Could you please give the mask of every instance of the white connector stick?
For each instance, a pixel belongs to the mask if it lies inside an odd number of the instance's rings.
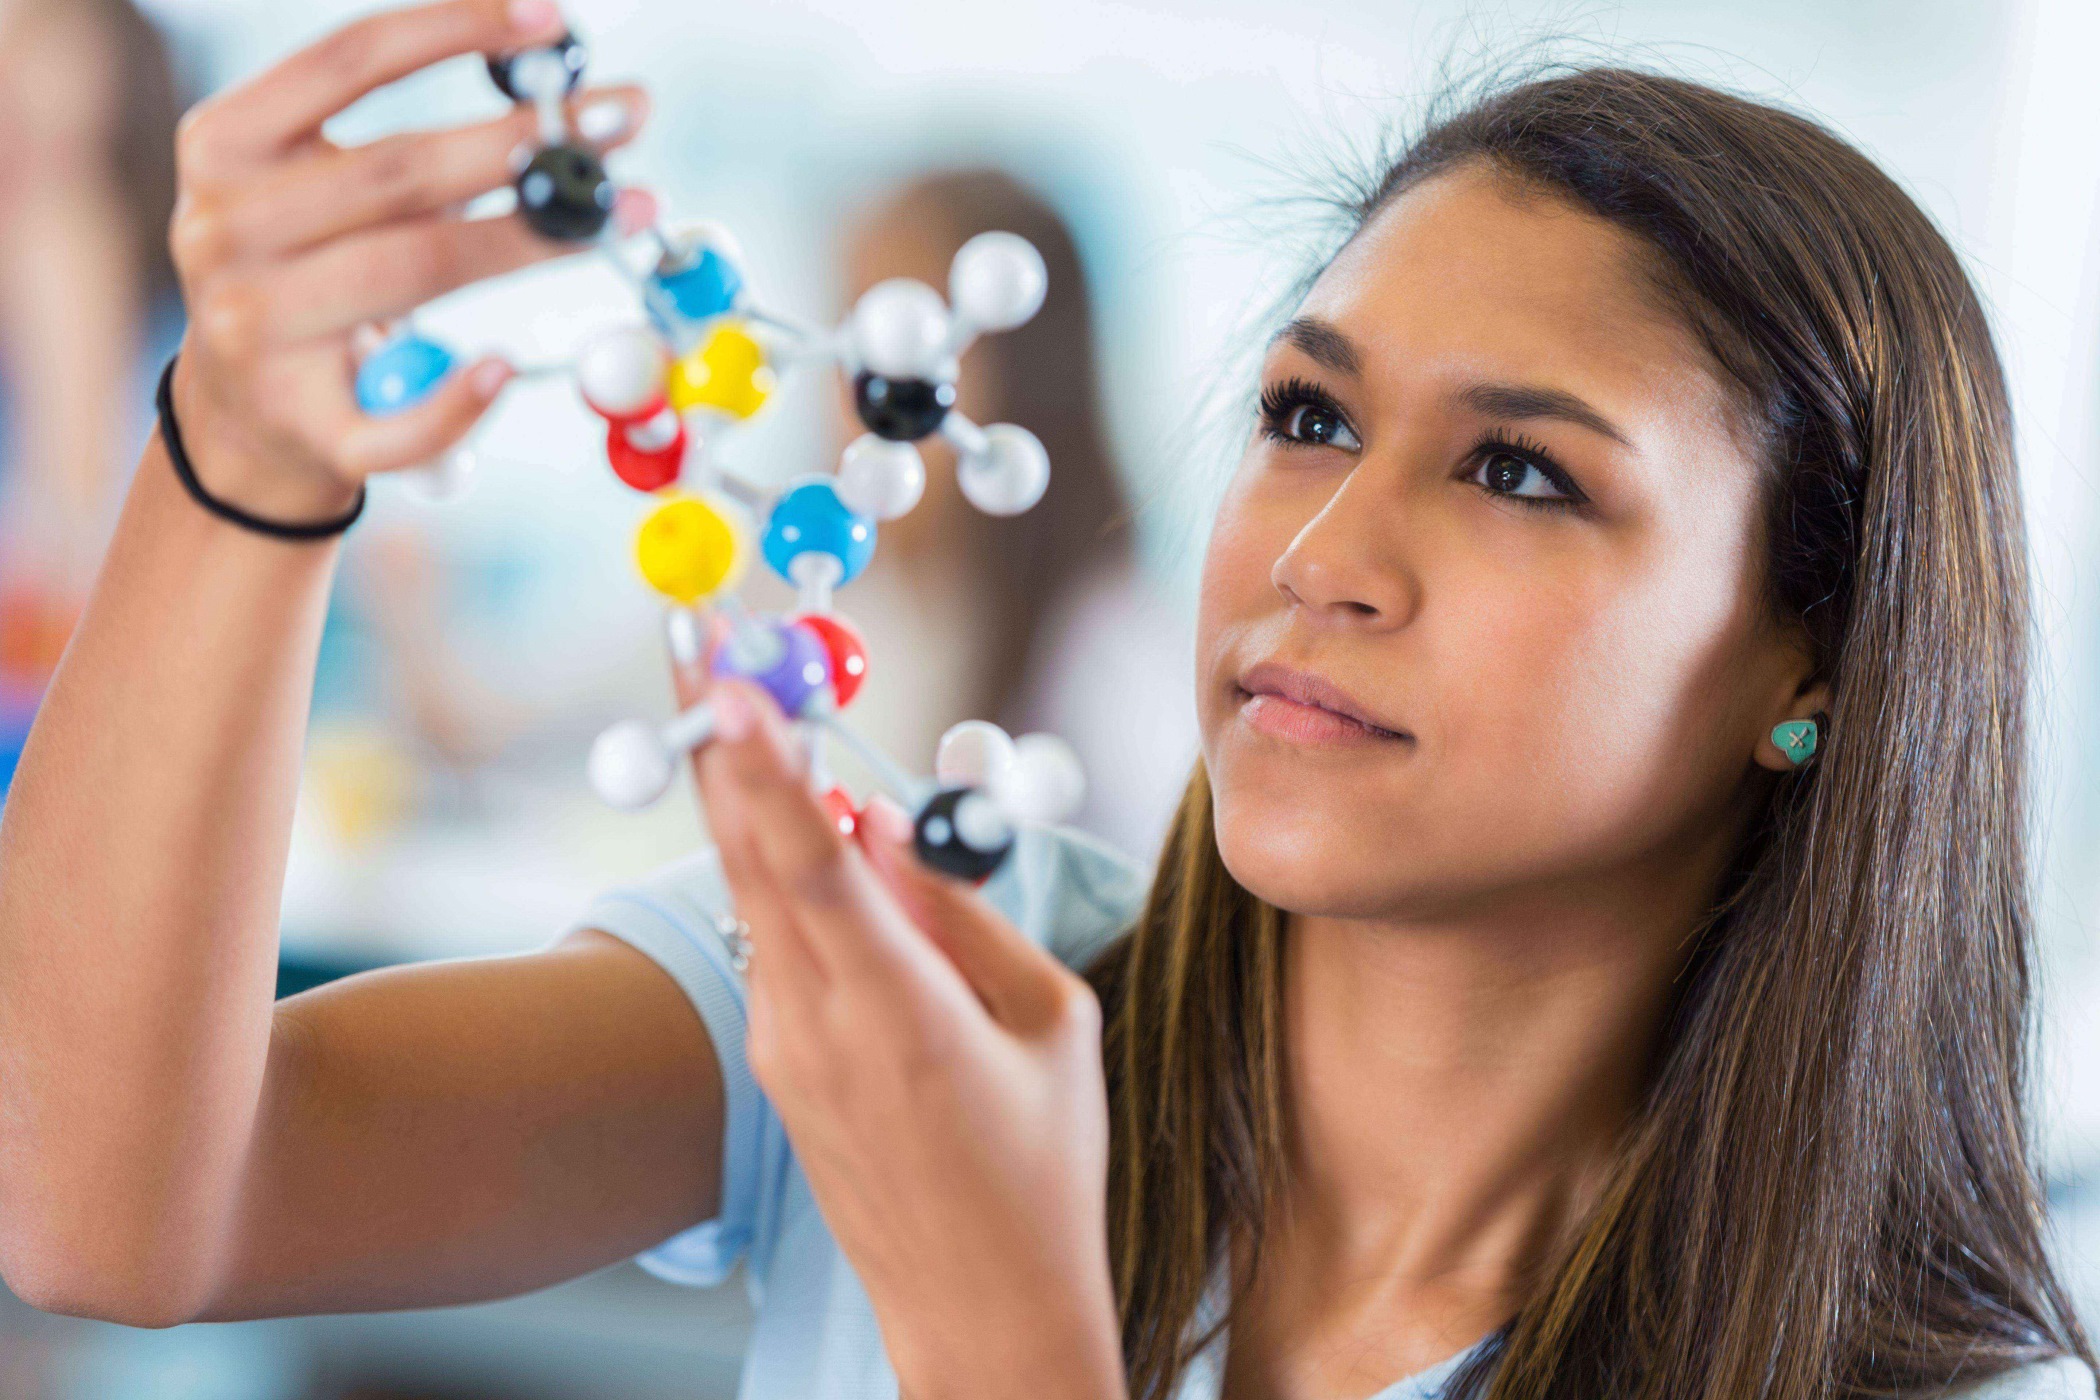
[[[913,777],[894,761],[848,726],[833,713],[826,711],[813,714],[814,721],[838,739],[859,758],[886,793],[910,811],[916,811],[936,789],[935,785]]]
[[[832,612],[834,590],[843,579],[843,564],[835,555],[812,551],[796,556],[789,567],[798,588],[798,609],[800,613],[823,615]]]
[[[984,430],[960,412],[951,410],[942,421],[939,432],[964,457],[979,457],[989,452],[989,440]]]
[[[531,103],[537,114],[540,144],[548,146],[564,143],[568,138],[565,102],[569,84],[569,71],[560,54],[551,49],[538,49],[520,55],[512,62],[511,81],[513,88]]]

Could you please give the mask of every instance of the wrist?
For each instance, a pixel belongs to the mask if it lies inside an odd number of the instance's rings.
[[[226,413],[193,381],[186,356],[175,364],[171,394],[190,468],[200,486],[213,499],[262,519],[289,522],[318,522],[339,518],[356,504],[363,487],[315,462],[304,461],[255,441],[233,414]]]
[[[902,1336],[892,1347],[903,1400],[1128,1400],[1120,1333],[1111,1300],[1099,1307],[1057,1307],[1055,1299],[1036,1297],[1025,1315],[1003,1324],[978,1314],[942,1319],[944,1325],[923,1339]]]

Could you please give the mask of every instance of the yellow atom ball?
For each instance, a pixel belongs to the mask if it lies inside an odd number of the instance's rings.
[[[719,326],[701,348],[678,359],[671,368],[668,387],[669,402],[681,413],[697,407],[711,408],[738,419],[750,418],[765,404],[775,385],[775,376],[767,363],[763,346],[739,324],[727,321]]]
[[[668,500],[644,521],[636,540],[636,558],[643,577],[660,595],[689,606],[726,588],[739,577],[748,555],[736,508],[731,502],[680,496]]]

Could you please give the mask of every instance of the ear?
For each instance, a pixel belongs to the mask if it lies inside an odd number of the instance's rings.
[[[1759,765],[1777,772],[1793,772],[1797,766],[1773,740],[1772,731],[1782,722],[1814,720],[1818,727],[1817,738],[1818,749],[1829,740],[1829,712],[1832,702],[1830,686],[1822,679],[1810,678],[1799,683],[1786,703],[1772,714],[1758,738],[1753,757]]]

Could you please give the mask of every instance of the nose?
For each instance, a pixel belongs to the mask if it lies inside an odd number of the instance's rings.
[[[1348,474],[1322,507],[1299,531],[1271,568],[1271,583],[1288,602],[1320,620],[1365,630],[1381,630],[1403,625],[1419,605],[1420,581],[1407,555],[1405,540],[1405,503],[1397,492],[1362,465]]]

